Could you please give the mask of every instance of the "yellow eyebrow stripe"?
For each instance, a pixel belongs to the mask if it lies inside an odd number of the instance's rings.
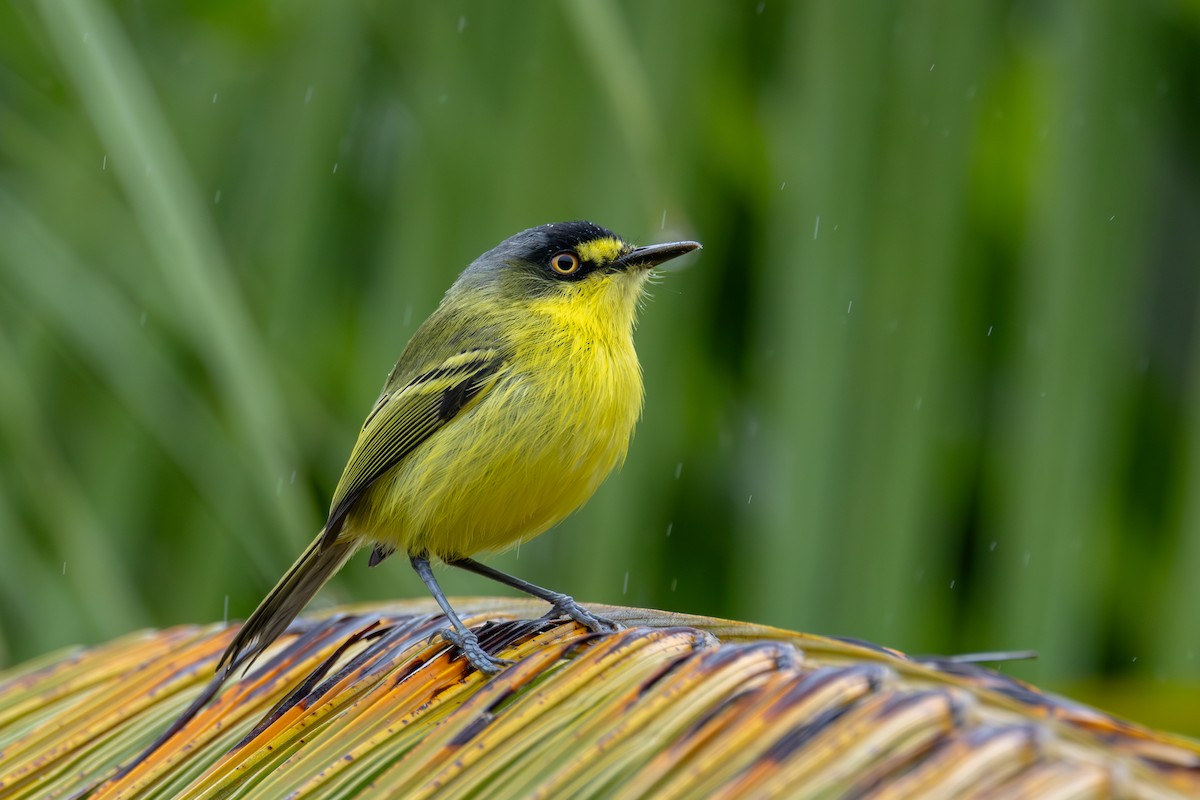
[[[598,264],[606,264],[620,257],[632,249],[628,243],[613,237],[606,237],[581,243],[576,248],[576,252],[583,260]]]

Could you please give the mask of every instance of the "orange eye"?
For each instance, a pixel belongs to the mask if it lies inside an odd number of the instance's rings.
[[[580,264],[579,256],[573,252],[569,251],[564,251],[553,256],[550,260],[551,268],[557,273],[561,275],[570,275],[578,271]]]

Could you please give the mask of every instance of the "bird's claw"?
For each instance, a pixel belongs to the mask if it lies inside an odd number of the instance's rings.
[[[472,666],[481,673],[490,674],[496,674],[514,663],[510,660],[499,658],[488,653],[481,645],[476,634],[470,631],[464,634],[457,631],[450,627],[439,629],[435,634],[440,636],[457,648]]]
[[[557,595],[549,612],[542,619],[554,619],[566,617],[582,625],[595,633],[614,633],[622,628],[619,624],[611,620],[595,615],[580,605],[572,598],[566,595]]]

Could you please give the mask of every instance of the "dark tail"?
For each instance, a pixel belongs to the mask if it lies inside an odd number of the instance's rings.
[[[227,676],[240,666],[249,664],[283,632],[323,585],[349,558],[357,548],[357,543],[336,539],[326,544],[323,531],[309,546],[248,618],[223,655],[217,670]]]

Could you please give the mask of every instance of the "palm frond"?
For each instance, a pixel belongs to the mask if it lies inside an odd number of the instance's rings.
[[[69,797],[94,787],[94,797],[552,797],[923,796],[1076,796],[1187,797],[1200,793],[1200,743],[1139,727],[971,663],[938,658],[920,659],[866,643],[819,637],[739,622],[620,607],[596,607],[627,627],[614,635],[594,635],[572,623],[529,618],[545,610],[535,602],[478,598],[455,601],[469,624],[480,625],[484,645],[516,663],[490,680],[471,670],[435,633],[444,621],[429,601],[350,607],[302,621],[163,745],[138,763],[137,756],[204,688],[234,629],[218,625],[150,631],[27,664],[0,675],[0,795],[16,798]],[[133,767],[114,781],[118,766]]]

